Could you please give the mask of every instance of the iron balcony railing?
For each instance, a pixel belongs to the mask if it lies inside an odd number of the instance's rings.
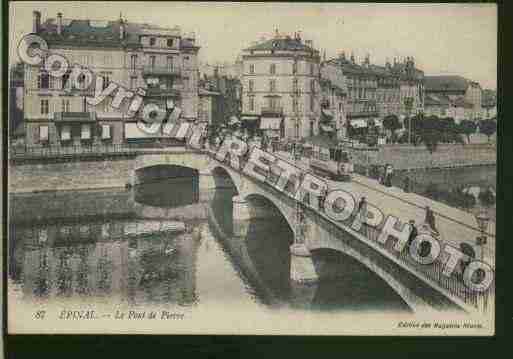
[[[180,75],[181,71],[178,67],[166,66],[158,66],[144,65],[142,71],[143,75],[147,75],[162,76],[160,75],[176,76]]]
[[[95,122],[96,120],[96,113],[94,112],[54,112],[54,120],[58,122]]]
[[[283,107],[264,107],[262,108],[261,109],[261,114],[264,115],[266,114],[271,115],[282,115],[283,113]]]

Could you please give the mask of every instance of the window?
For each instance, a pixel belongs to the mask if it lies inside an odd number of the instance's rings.
[[[40,126],[39,127],[39,140],[42,141],[48,141],[48,126],[46,125],[42,125]]]
[[[102,89],[106,89],[108,86],[110,82],[110,75],[105,73],[104,72],[101,76],[103,80]]]
[[[255,66],[254,64],[250,64],[249,70],[250,74],[254,74],[255,70]]]
[[[268,99],[268,104],[269,108],[274,109],[278,109],[280,104],[277,98],[272,97]]]
[[[298,80],[296,77],[293,81],[293,91],[294,93],[298,92]]]
[[[91,139],[91,129],[89,124],[82,124],[81,129],[81,139],[83,140],[87,140]]]
[[[249,97],[249,109],[250,111],[254,111],[254,107],[255,103],[254,104],[254,99],[253,97]]]
[[[152,55],[149,59],[151,68],[154,68],[155,66],[156,61],[156,57]]]
[[[49,80],[49,75],[46,71],[42,71],[38,76],[38,80],[37,87],[40,89],[47,89],[49,88],[49,84],[50,78]]]
[[[70,112],[70,100],[66,99],[63,99],[61,103],[61,111],[64,112]]]
[[[61,129],[61,140],[63,141],[67,141],[71,140],[71,129],[70,125],[63,125]]]
[[[130,80],[130,87],[131,89],[135,89],[137,85],[137,78],[135,77],[131,77]]]
[[[63,75],[62,80],[62,89],[64,89],[69,88],[71,83],[69,81],[70,74],[71,73],[67,72]]]
[[[107,139],[111,139],[111,126],[109,125],[102,125],[102,135],[101,133],[102,139],[106,140]]]
[[[131,55],[131,69],[134,70],[136,68],[137,64],[137,55]]]
[[[293,100],[293,112],[297,112],[298,110],[298,101],[295,97]]]
[[[172,70],[173,68],[173,58],[172,56],[168,56],[166,60],[167,68]]]
[[[298,64],[296,60],[293,63],[292,73],[295,74],[297,74],[298,66]]]
[[[167,39],[167,47],[173,47],[173,39]]]
[[[82,112],[89,112],[87,111],[88,109],[87,104],[86,97],[83,97],[82,102]]]
[[[314,68],[315,70],[314,65],[315,64],[310,64],[310,75],[314,76],[312,75],[314,75]]]
[[[40,110],[41,114],[45,115],[49,113],[49,101],[48,99],[44,99],[40,101]]]
[[[276,72],[276,66],[275,64],[271,64],[270,67],[270,74],[275,74]]]
[[[314,120],[310,121],[310,137],[314,136],[314,126],[315,122],[313,121]]]
[[[276,81],[275,79],[271,79],[269,82],[269,91],[272,92],[276,92]]]
[[[156,42],[156,39],[154,38],[150,38],[149,41],[150,46],[155,46]]]
[[[254,82],[253,80],[249,80],[249,92],[253,92],[254,90]]]
[[[315,110],[315,100],[314,95],[311,95],[310,98],[310,111],[314,112]]]

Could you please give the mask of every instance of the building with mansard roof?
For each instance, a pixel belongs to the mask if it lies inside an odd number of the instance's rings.
[[[447,75],[439,76],[425,76],[425,89],[427,95],[446,96],[450,101],[453,109],[451,113],[458,119],[465,117],[467,119],[478,119],[482,117],[482,91],[481,86],[477,82],[469,80],[461,76]]]
[[[200,48],[195,44],[194,34],[184,35],[179,27],[170,28],[131,22],[121,18],[110,21],[67,19],[60,12],[56,18],[50,18],[42,22],[40,11],[33,11],[33,32],[47,41],[50,53],[57,53],[68,59],[71,64],[75,63],[90,69],[94,76],[101,76],[104,80],[104,88],[112,81],[130,90],[145,89],[144,103],[154,103],[164,110],[170,102],[182,109],[182,118],[193,120],[198,119],[198,67],[197,56]],[[161,131],[151,134],[140,131],[136,125],[141,113],[129,117],[127,109],[130,101],[124,101],[119,109],[113,109],[111,97],[93,108],[86,101],[86,97],[91,96],[94,85],[85,91],[74,88],[71,83],[69,72],[61,78],[49,76],[43,66],[25,65],[25,93],[24,102],[27,144],[33,146],[54,146],[87,145],[105,143],[117,144],[129,141],[152,141],[156,139],[165,140],[165,136]]]
[[[311,41],[304,41],[298,33],[293,36],[283,35],[276,32],[273,38],[259,42],[247,48],[242,51],[242,113],[241,117],[243,126],[249,130],[264,133],[271,137],[280,138],[302,138],[317,135],[320,129],[320,95],[319,74],[320,58],[319,51],[315,49]]]

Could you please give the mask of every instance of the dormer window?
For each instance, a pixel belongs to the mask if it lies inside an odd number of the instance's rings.
[[[155,46],[156,42],[156,38],[153,38],[153,37],[149,39],[149,42],[150,46]]]
[[[173,47],[173,39],[167,39],[167,47]]]

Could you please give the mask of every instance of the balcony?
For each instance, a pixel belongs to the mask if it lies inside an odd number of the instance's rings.
[[[75,123],[96,122],[96,112],[54,112],[54,121],[61,123]]]
[[[180,76],[180,69],[177,67],[155,66],[147,65],[143,67],[142,71],[142,75],[145,76]]]
[[[146,88],[146,97],[165,97],[178,98],[180,97],[180,93],[178,89],[176,87],[170,88],[150,87]]]
[[[353,111],[347,113],[347,116],[351,118],[372,117],[378,117],[378,112],[376,111]]]
[[[283,107],[265,107],[261,108],[261,114],[264,115],[274,115],[281,116],[283,113]]]

